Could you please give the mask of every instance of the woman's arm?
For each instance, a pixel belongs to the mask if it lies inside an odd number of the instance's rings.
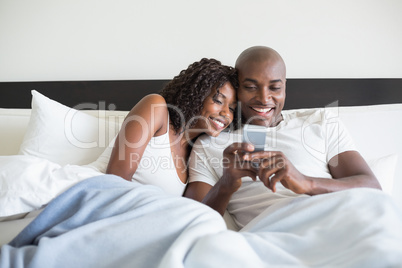
[[[167,132],[168,122],[167,118],[168,114],[167,106],[164,98],[157,94],[151,94],[146,96],[134,106],[125,119],[115,142],[107,168],[106,173],[120,176],[125,179],[130,181],[139,164],[145,149],[152,137],[161,135]]]

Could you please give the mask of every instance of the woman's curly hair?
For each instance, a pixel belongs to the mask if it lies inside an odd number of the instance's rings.
[[[211,90],[218,90],[228,81],[234,88],[237,92],[238,86],[238,79],[236,70],[231,67],[223,65],[217,60],[204,58],[190,65],[187,69],[183,70],[176,76],[159,92],[164,97],[168,106],[170,121],[177,134],[182,129],[183,129],[190,120],[196,116],[199,115],[203,107],[203,103],[206,97],[210,94]],[[193,126],[197,122],[194,119],[189,127]]]

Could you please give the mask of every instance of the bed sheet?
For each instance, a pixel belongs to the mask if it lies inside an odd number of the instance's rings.
[[[0,267],[23,267],[25,263],[37,267],[74,267],[78,264],[85,267],[255,267],[400,267],[402,260],[402,212],[389,195],[376,190],[362,188],[311,197],[303,197],[285,201],[269,208],[238,232],[227,230],[223,219],[217,212],[202,204],[186,198],[167,195],[157,187],[128,182],[111,175],[104,175],[85,180],[75,185],[51,202],[40,215],[9,244],[2,247],[0,254]]]
[[[40,214],[40,212],[44,210],[43,209],[39,209],[33,211],[29,213],[24,213],[23,215],[16,219],[4,219],[6,220],[0,222],[0,246],[1,246],[8,243],[15,237],[28,225],[34,220],[36,216]]]
[[[27,225],[31,222],[46,204],[72,186],[81,181],[94,176],[103,174],[94,167],[89,165],[80,166],[78,165],[71,165],[61,166],[48,160],[33,156],[23,155],[12,155],[10,156],[0,156],[0,245],[7,243],[14,237]]]
[[[94,176],[104,174],[91,165],[67,165],[63,166],[43,158],[29,155],[13,155],[11,156],[0,156],[0,221],[3,221],[9,217],[14,217],[20,214],[28,213],[41,208],[54,198],[75,184],[83,180]]]

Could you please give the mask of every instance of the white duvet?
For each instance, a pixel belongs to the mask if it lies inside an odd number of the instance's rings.
[[[13,215],[29,212],[40,208],[48,203],[55,197],[78,182],[84,179],[102,174],[98,170],[88,165],[84,166],[74,165],[70,165],[62,166],[45,159],[33,156],[25,155],[15,155],[11,156],[0,156],[0,220]]]
[[[389,195],[374,189],[356,189],[310,197],[304,196],[290,200],[284,200],[270,207],[238,232],[227,230],[223,221],[216,212],[201,204],[186,198],[169,196],[152,186],[143,186],[104,175],[89,166],[60,166],[46,160],[28,156],[0,157],[1,191],[1,215],[7,216],[11,213],[27,212],[42,206],[58,196],[10,245],[4,245],[0,252],[0,263],[6,266],[24,267],[28,263],[41,267],[72,267],[77,264],[89,267],[150,267],[195,267],[402,267],[402,212]]]
[[[389,196],[377,190],[367,189],[354,189],[345,191],[311,197],[302,197],[289,201],[284,201],[269,208],[252,221],[238,233],[228,232],[221,232],[215,235],[203,237],[195,244],[187,255],[186,264],[190,267],[214,267],[215,262],[227,267],[402,267],[402,212]]]
[[[272,206],[238,232],[227,230],[220,215],[205,205],[189,199],[165,194],[158,188],[125,181],[115,176],[105,175],[91,178],[75,185],[51,202],[33,222],[8,245],[2,246],[0,253],[0,267],[11,267],[185,267],[369,267],[402,267],[402,213],[389,196],[377,190],[357,189],[311,197],[301,197]]]

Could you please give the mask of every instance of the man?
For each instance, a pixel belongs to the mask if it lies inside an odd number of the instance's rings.
[[[204,137],[198,140],[194,146],[190,162],[190,181],[184,196],[203,202],[223,215],[227,208],[239,227],[244,226],[268,207],[279,202],[287,202],[301,196],[316,195],[360,187],[381,188],[377,180],[363,158],[356,150],[348,134],[336,117],[324,110],[287,113],[282,111],[286,95],[286,69],[284,61],[276,51],[270,48],[258,46],[247,49],[241,53],[236,62],[236,68],[239,73],[239,83],[238,98],[244,123],[265,126],[268,140],[264,151],[253,152],[254,148],[251,144],[241,142],[241,129],[232,134],[224,134],[216,139]],[[259,161],[259,168],[251,164]]]

